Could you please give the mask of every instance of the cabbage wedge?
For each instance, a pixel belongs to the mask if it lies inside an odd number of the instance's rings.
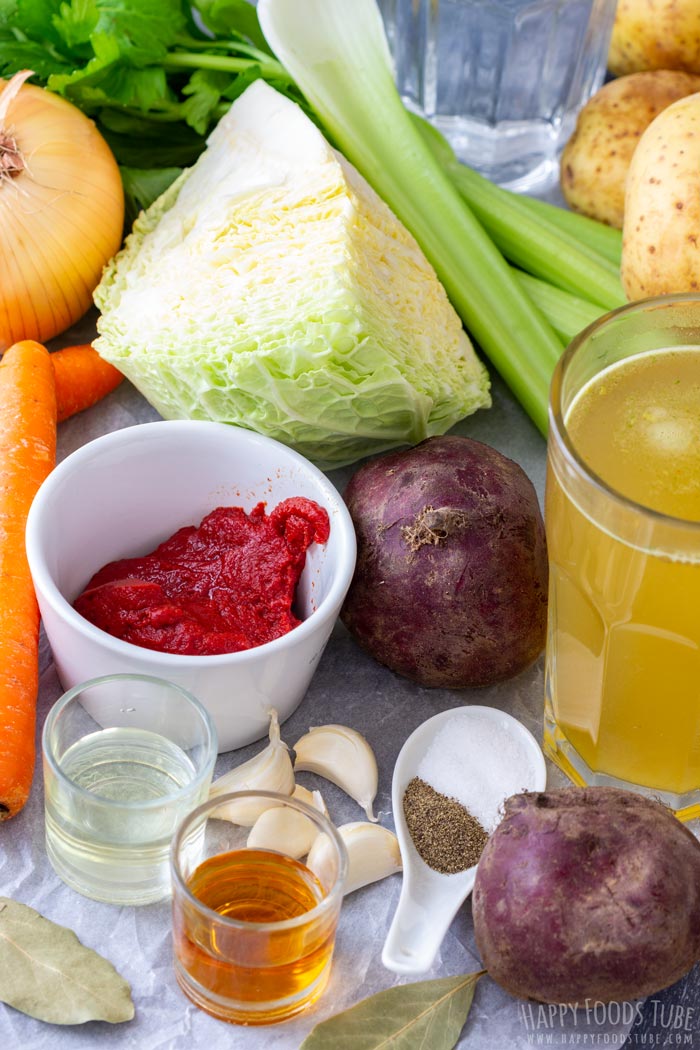
[[[510,271],[502,255],[456,189],[401,100],[394,83],[389,49],[376,0],[258,0],[257,9],[260,25],[269,46],[297,84],[334,143],[359,170],[412,233],[427,255],[471,336],[494,365],[542,433],[546,435],[548,395],[552,372],[564,348],[560,339]]]
[[[436,274],[412,236],[347,160],[335,151],[299,107],[259,79],[238,98],[210,136],[205,153],[137,221],[123,248],[106,270],[94,298],[101,312],[96,350],[126,375],[163,417],[215,420],[245,426],[292,446],[325,468],[350,463],[365,455],[444,433],[461,418],[489,403],[488,379]]]

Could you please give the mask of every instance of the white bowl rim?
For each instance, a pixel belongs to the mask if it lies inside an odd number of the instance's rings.
[[[57,615],[75,630],[118,657],[152,663],[182,671],[188,662],[195,661],[199,668],[227,665],[232,661],[243,663],[290,648],[307,635],[316,631],[337,615],[333,610],[340,601],[352,578],[356,559],[356,535],[349,512],[339,492],[322,471],[295,450],[271,438],[232,424],[194,420],[158,420],[149,422],[133,424],[94,438],[69,454],[51,471],[38,490],[28,513],[25,535],[27,557],[36,589]],[[231,430],[250,439],[253,444],[277,450],[312,476],[319,484],[337,515],[331,527],[340,530],[340,555],[330,589],[318,607],[296,627],[277,638],[246,650],[222,654],[206,655],[167,653],[123,641],[96,627],[78,613],[60,591],[48,569],[38,535],[40,531],[44,506],[67,474],[109,447],[134,438],[132,432],[155,428],[167,428],[176,433],[196,427],[205,428],[222,436]]]

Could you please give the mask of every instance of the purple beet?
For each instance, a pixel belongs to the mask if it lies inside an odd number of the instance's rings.
[[[392,670],[426,686],[461,688],[487,685],[514,676],[530,665],[542,650],[545,637],[548,571],[544,527],[535,490],[521,467],[491,447],[461,436],[432,437],[409,450],[382,456],[361,467],[351,479],[344,495],[359,539],[356,573],[341,613],[342,620],[361,646]]]
[[[633,792],[609,787],[574,788],[516,795],[506,801],[504,818],[490,838],[480,858],[472,901],[476,941],[483,963],[492,978],[513,995],[549,1003],[607,1002],[641,998],[667,987],[686,973],[700,956],[700,844],[666,807]]]

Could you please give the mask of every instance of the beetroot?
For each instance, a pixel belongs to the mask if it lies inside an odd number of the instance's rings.
[[[686,973],[700,956],[700,843],[663,805],[626,790],[602,787],[521,794],[506,801],[504,818],[490,838],[479,861],[473,897],[474,927],[478,949],[491,977],[513,995],[552,1004],[637,999],[665,988]]]
[[[382,456],[361,467],[351,479],[344,496],[356,529],[358,544],[357,568],[340,617],[361,646],[389,668],[426,686],[463,687],[487,685],[519,673],[536,659],[544,645],[547,595],[547,563],[544,527],[534,487],[520,467],[489,446],[460,436],[433,437],[409,450]]]

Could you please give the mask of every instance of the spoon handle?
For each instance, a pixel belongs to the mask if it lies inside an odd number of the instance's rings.
[[[424,973],[431,967],[443,939],[456,913],[474,885],[475,869],[470,870],[457,876],[452,876],[446,885],[444,876],[438,876],[442,883],[438,893],[431,892],[426,878],[414,879],[409,871],[405,870],[399,902],[383,948],[382,961],[387,968],[397,973],[407,975]]]

